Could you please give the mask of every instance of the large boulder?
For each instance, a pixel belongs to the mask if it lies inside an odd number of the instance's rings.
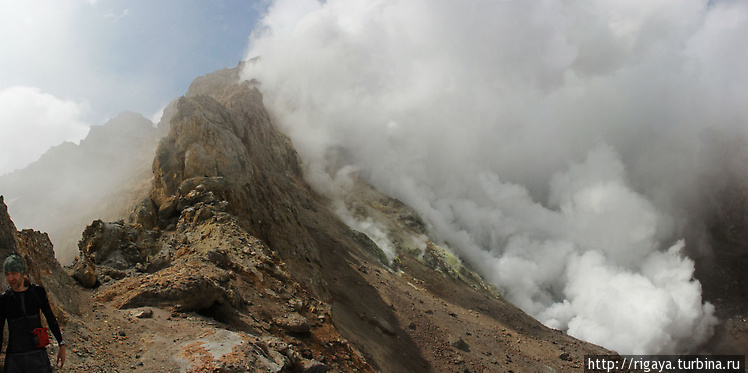
[[[116,308],[132,308],[144,306],[156,306],[164,308],[170,308],[184,312],[205,309],[211,306],[225,295],[229,277],[228,272],[217,267],[210,262],[192,257],[186,260],[179,261],[172,266],[156,273],[140,277],[127,277],[108,288],[100,294],[100,299],[111,302]]]
[[[149,258],[160,251],[157,241],[160,233],[154,230],[147,230],[138,225],[130,224],[120,221],[107,223],[100,220],[95,220],[84,230],[79,245],[81,255],[87,258],[95,265],[104,265],[118,269],[127,269],[139,263],[146,263]]]
[[[77,259],[72,269],[72,274],[73,278],[79,282],[83,286],[87,288],[93,288],[97,286],[99,282],[96,272],[96,268],[86,256]]]

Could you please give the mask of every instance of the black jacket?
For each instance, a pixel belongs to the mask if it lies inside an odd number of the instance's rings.
[[[9,338],[7,350],[8,354],[27,352],[38,349],[32,342],[32,329],[41,327],[40,310],[44,315],[50,330],[58,342],[62,342],[62,336],[60,328],[50,306],[46,291],[42,286],[31,284],[24,292],[15,292],[9,289],[0,296],[0,351],[2,347],[2,335],[6,320],[8,321],[9,331]],[[23,316],[21,305],[23,301],[28,319]]]

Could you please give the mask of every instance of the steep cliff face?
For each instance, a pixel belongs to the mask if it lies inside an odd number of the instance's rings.
[[[241,217],[242,223],[251,233],[264,240],[287,258],[303,258],[290,264],[297,270],[316,278],[315,272],[319,267],[319,251],[306,226],[299,221],[308,217],[306,211],[315,203],[303,180],[297,158],[288,139],[272,129],[267,114],[262,108],[262,95],[246,83],[239,86],[228,102],[223,104],[208,96],[197,95],[180,98],[176,106],[177,110],[171,121],[171,132],[160,142],[153,165],[154,181],[151,202],[155,208],[155,217],[143,212],[137,213],[157,223],[161,229],[172,229],[183,210],[193,202],[191,193],[208,191],[218,200],[226,200],[229,213]],[[319,289],[319,284],[312,285]]]

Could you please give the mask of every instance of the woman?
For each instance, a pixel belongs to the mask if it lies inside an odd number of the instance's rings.
[[[0,296],[0,350],[2,346],[2,335],[6,319],[8,322],[9,338],[6,355],[4,372],[9,373],[44,373],[52,371],[46,348],[38,345],[38,339],[32,331],[37,328],[41,328],[40,311],[44,314],[48,325],[55,337],[60,347],[57,357],[57,366],[61,369],[65,361],[66,349],[59,326],[50,306],[45,289],[40,285],[31,284],[26,274],[26,267],[22,259],[17,255],[13,254],[6,259],[3,265],[6,281],[11,287]]]

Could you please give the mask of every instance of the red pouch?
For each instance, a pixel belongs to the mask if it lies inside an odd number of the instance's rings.
[[[49,343],[49,337],[47,332],[47,328],[37,328],[32,331],[34,335],[34,342],[36,342],[36,347],[40,348],[42,347],[46,347]]]

